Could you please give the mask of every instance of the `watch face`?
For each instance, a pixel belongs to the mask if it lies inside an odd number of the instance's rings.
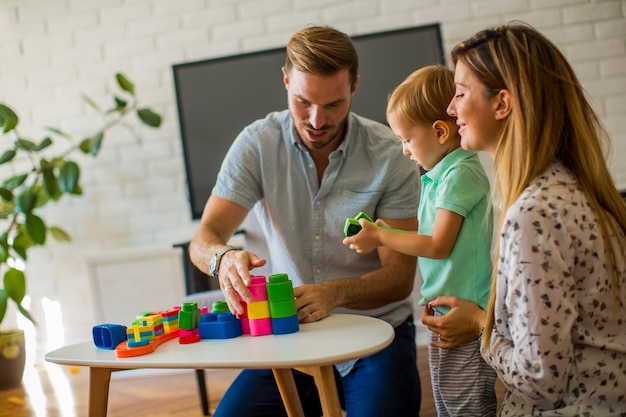
[[[212,276],[215,276],[217,272],[216,269],[218,257],[217,254],[213,256],[210,262],[209,269],[210,272]]]

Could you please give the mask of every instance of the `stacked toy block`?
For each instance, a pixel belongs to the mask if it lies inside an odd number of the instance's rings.
[[[287,274],[276,274],[269,276],[269,283],[264,276],[250,276],[251,281],[248,286],[253,298],[253,303],[247,304],[240,295],[239,299],[244,306],[244,314],[240,317],[243,333],[258,336],[270,334],[284,334],[297,332],[299,328],[297,313],[292,283],[288,278]]]
[[[197,342],[201,339],[198,326],[201,318],[201,312],[196,302],[183,303],[179,313],[178,321],[179,333],[179,344],[185,344]]]
[[[270,276],[267,285],[267,292],[271,319],[273,334],[285,334],[297,332],[299,329],[299,325],[294,295],[293,284],[288,278],[287,274],[275,274]]]
[[[137,316],[131,327],[127,329],[127,344],[129,348],[141,346],[144,346],[155,340],[156,337],[164,334],[164,329],[162,317],[161,313],[142,313],[141,315]]]
[[[177,307],[176,309],[166,310],[161,312],[163,322],[164,332],[168,333],[179,330],[178,324],[179,310]]]
[[[272,334],[271,319],[269,305],[266,282],[265,276],[250,276],[250,283],[247,287],[251,294],[253,299],[251,303],[247,304],[239,294],[239,299],[244,306],[244,313],[240,318],[244,332],[249,332],[250,335],[257,336]]]

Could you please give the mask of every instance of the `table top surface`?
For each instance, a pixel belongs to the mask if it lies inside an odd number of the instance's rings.
[[[117,358],[114,350],[100,349],[91,341],[68,346],[49,352],[45,356],[46,361],[68,365],[126,369],[143,368],[288,368],[308,366],[323,366],[371,355],[383,349],[391,343],[394,337],[394,328],[382,320],[365,316],[342,314],[334,314],[322,320],[312,323],[301,323],[299,331],[291,334],[256,336],[245,335],[229,339],[203,339],[199,342],[188,344],[179,344],[177,338],[166,342],[156,348],[154,352],[144,355],[126,358]]]

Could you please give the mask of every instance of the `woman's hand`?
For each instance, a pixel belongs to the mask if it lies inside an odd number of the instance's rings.
[[[428,327],[432,332],[439,336],[439,341],[433,341],[431,345],[437,347],[448,349],[478,338],[484,325],[486,318],[486,312],[477,305],[473,303],[457,297],[445,296],[440,296],[428,304],[434,306],[449,306],[451,309],[447,314],[439,316],[434,316],[433,310],[426,305],[422,312],[422,323]]]

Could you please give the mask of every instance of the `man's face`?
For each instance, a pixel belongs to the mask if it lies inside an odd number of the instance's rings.
[[[311,150],[322,149],[331,144],[337,147],[343,138],[347,116],[350,110],[351,100],[358,83],[358,79],[351,85],[349,71],[344,69],[333,75],[327,76],[312,75],[292,68],[288,74],[283,67],[284,83],[288,93],[288,106],[298,133],[304,145]]]

